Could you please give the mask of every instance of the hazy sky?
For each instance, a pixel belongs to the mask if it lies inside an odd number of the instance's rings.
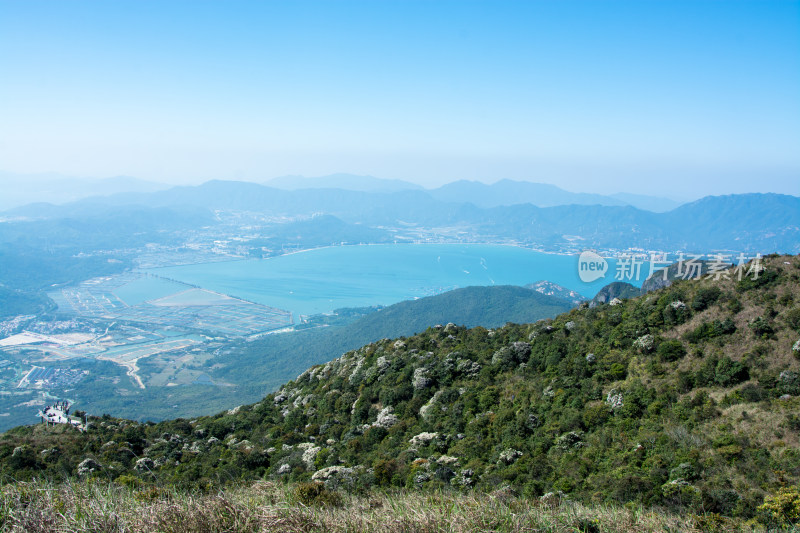
[[[800,1],[598,1],[423,2],[374,0],[366,2],[168,1],[0,1],[0,171],[23,173],[52,171],[72,175],[102,177],[122,174],[171,183],[193,183],[213,178],[261,181],[284,174],[320,175],[343,172],[403,179],[431,186],[460,178],[492,182],[505,178],[553,183],[570,190],[659,194],[686,197],[746,191],[800,193]]]

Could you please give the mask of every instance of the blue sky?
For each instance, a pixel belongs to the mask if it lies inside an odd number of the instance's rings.
[[[631,1],[394,2],[92,1],[0,1],[0,170],[20,173],[53,172],[98,177],[124,174],[157,181],[192,183],[214,178],[262,181],[285,174],[317,175],[344,172],[410,180],[430,187],[460,178],[491,182],[504,178],[552,183],[576,191],[663,194],[684,198],[745,191],[800,194],[800,1]]]

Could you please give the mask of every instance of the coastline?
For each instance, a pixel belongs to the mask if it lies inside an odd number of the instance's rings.
[[[162,267],[148,272],[225,296],[289,311],[294,315],[310,315],[329,312],[333,309],[371,305],[391,305],[405,300],[438,294],[441,290],[430,291],[432,287],[457,288],[471,286],[511,285],[522,286],[540,281],[549,281],[591,299],[603,285],[615,281],[613,257],[607,275],[597,283],[585,284],[577,278],[577,252],[544,251],[517,243],[457,242],[404,242],[399,243],[358,243],[299,249],[265,258]],[[427,261],[426,255],[430,249],[438,249],[449,257],[441,268]],[[646,276],[644,270],[638,279],[626,280],[639,287]],[[475,265],[486,257],[490,267]],[[375,254],[355,253],[359,250],[375,250]],[[188,270],[174,270],[167,273],[163,269],[180,267]],[[408,262],[404,263],[405,250],[409,251]]]

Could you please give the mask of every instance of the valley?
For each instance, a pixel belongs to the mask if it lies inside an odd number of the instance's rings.
[[[312,533],[522,533],[800,533],[800,99],[800,0],[747,2],[443,1],[24,2],[0,1],[0,533]]]
[[[684,248],[658,249],[652,237],[619,249],[602,245],[621,230],[617,222],[601,230],[585,222],[589,217],[612,218],[620,207],[577,206],[545,208],[530,220],[532,206],[504,207],[501,228],[493,208],[479,209],[426,199],[422,191],[379,194],[331,190],[338,207],[314,190],[287,192],[236,182],[215,182],[192,188],[134,196],[121,195],[57,206],[40,205],[14,209],[15,216],[0,224],[0,299],[8,303],[0,307],[0,357],[4,362],[0,395],[0,429],[31,422],[31,405],[40,405],[52,397],[64,398],[93,413],[110,412],[141,420],[204,414],[259,397],[312,365],[384,336],[410,335],[435,324],[470,318],[470,325],[499,326],[507,321],[546,318],[577,304],[559,301],[559,295],[577,294],[589,300],[611,281],[625,281],[635,291],[647,276],[677,259],[704,256],[687,254]],[[530,312],[502,317],[477,299],[465,303],[459,295],[448,309],[427,300],[464,287],[534,286],[542,280],[556,285],[555,291],[543,284],[537,290],[553,295],[549,302],[531,300],[529,294],[494,293],[528,302]],[[383,307],[416,300],[422,310],[431,304],[440,311],[425,323],[401,314],[384,326],[375,321],[370,332],[357,324]],[[602,275],[592,280],[582,280],[576,254],[590,245],[605,266]],[[536,231],[550,232],[550,237],[533,237],[518,224],[525,219],[535,228],[542,215],[565,217]],[[761,220],[762,231],[792,234],[782,213]],[[21,381],[35,367],[54,375],[75,376],[67,380]],[[730,250],[717,253],[732,264],[757,253]],[[407,202],[410,196],[439,213],[412,206],[398,211],[397,202]],[[759,240],[756,235],[738,241],[742,250],[752,250]],[[244,193],[267,202],[260,209],[242,198]],[[771,205],[775,198],[754,196],[752,200]],[[641,220],[658,215],[632,211]],[[376,205],[370,209],[355,204],[366,200]],[[497,309],[513,305],[508,301],[496,301]],[[320,208],[333,209],[331,214],[313,213]],[[716,251],[724,247],[727,237],[717,241]],[[284,204],[276,204],[271,195],[282,196]],[[132,200],[148,206],[124,204]]]

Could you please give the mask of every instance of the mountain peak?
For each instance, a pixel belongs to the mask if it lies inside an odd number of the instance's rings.
[[[574,305],[578,305],[587,300],[588,299],[577,292],[564,287],[555,283],[545,280],[541,280],[525,286],[527,288],[545,295],[557,297],[568,301]]]

